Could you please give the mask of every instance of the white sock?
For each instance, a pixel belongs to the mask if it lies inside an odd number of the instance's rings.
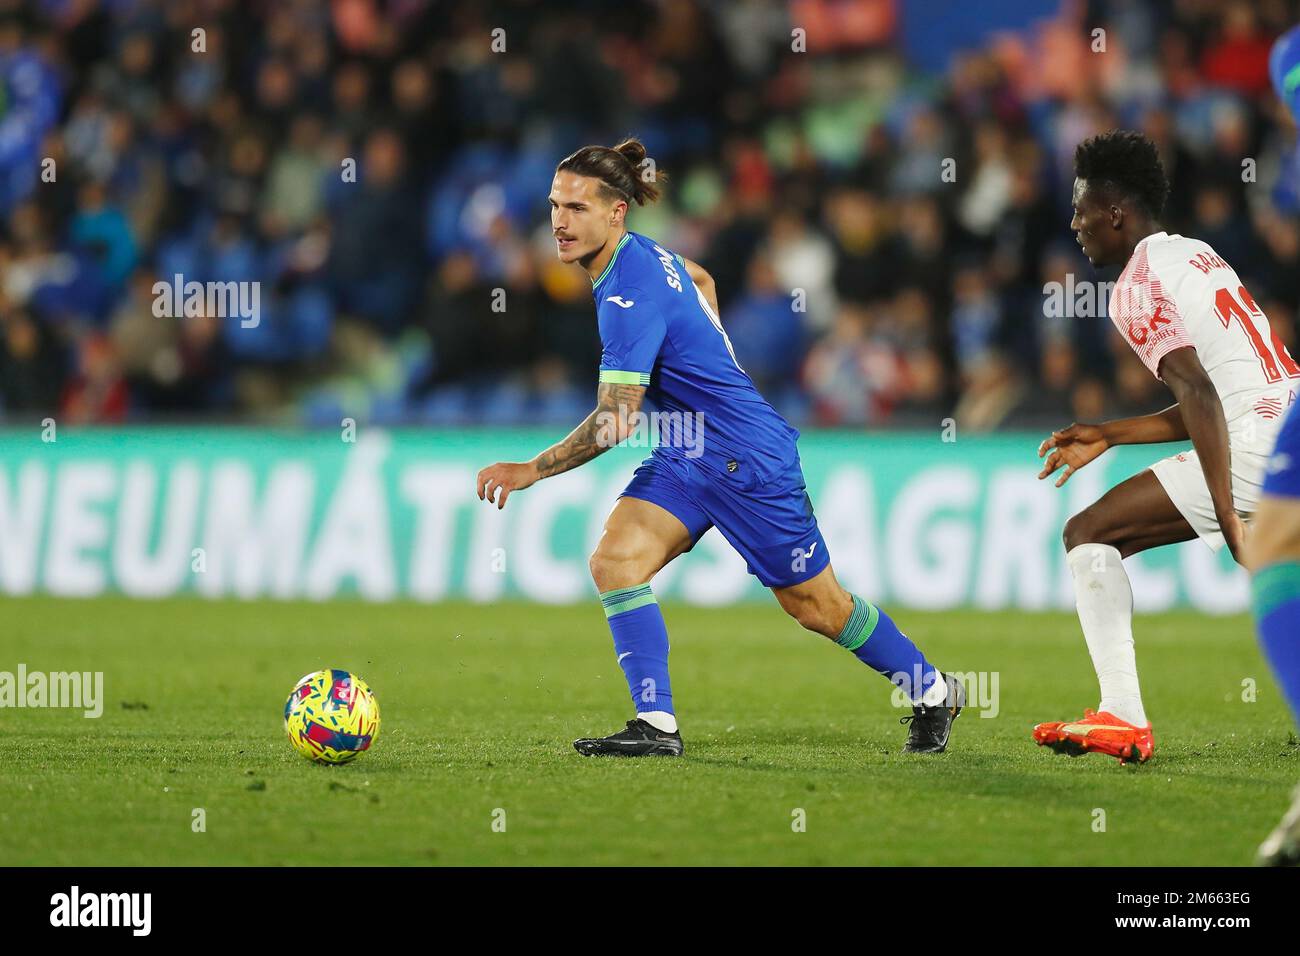
[[[665,711],[650,711],[648,712],[638,712],[637,717],[664,733],[677,733],[677,723],[674,715]]]
[[[947,704],[948,688],[946,680],[941,672],[936,670],[937,679],[923,692],[921,703],[930,707],[943,705]]]
[[[1108,545],[1090,543],[1079,545],[1067,553],[1067,561],[1074,579],[1078,614],[1100,686],[1101,700],[1098,710],[1108,712],[1139,727],[1145,727],[1148,722],[1142,704],[1136,666],[1132,628],[1133,597],[1130,582],[1117,549]]]

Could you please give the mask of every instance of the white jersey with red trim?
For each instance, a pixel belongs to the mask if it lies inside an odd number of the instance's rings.
[[[1257,424],[1244,428],[1250,444],[1271,442],[1300,386],[1300,366],[1295,362],[1234,270],[1204,241],[1158,231],[1139,242],[1111,294],[1108,311],[1114,324],[1152,374],[1159,378],[1159,360],[1175,349],[1192,346],[1216,389],[1235,440],[1239,429],[1231,427],[1252,416]]]

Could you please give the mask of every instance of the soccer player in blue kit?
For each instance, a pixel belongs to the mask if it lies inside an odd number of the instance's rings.
[[[682,755],[667,664],[668,632],[650,583],[661,567],[691,548],[710,527],[716,527],[785,610],[804,627],[831,639],[907,692],[914,705],[905,752],[936,753],[946,749],[952,724],[965,702],[962,683],[937,671],[883,610],[839,586],[805,486],[796,445],[798,434],[762,396],[737,362],[719,317],[713,280],[700,266],[625,228],[625,217],[633,201],[640,206],[659,198],[657,180],[643,144],[631,138],[613,147],[586,146],[559,162],[550,192],[551,222],[559,260],[581,265],[591,277],[602,346],[596,409],[570,435],[527,462],[498,462],[477,474],[478,498],[502,508],[510,494],[589,461],[629,437],[649,400],[660,412],[658,442],[613,507],[589,564],[636,709],[636,717],[611,736],[575,740],[574,746],[582,755]]]
[[[1300,723],[1300,410],[1293,394],[1291,408],[1267,465],[1259,504],[1247,546],[1247,564],[1252,570],[1252,600],[1259,640],[1288,701],[1294,718]],[[1295,26],[1277,40],[1270,54],[1270,72],[1275,91],[1300,124],[1300,26]],[[1300,866],[1300,786],[1296,788],[1291,808],[1260,847],[1257,860],[1262,865]]]
[[[1300,402],[1295,402],[1278,436],[1274,453],[1267,463],[1261,495],[1252,530],[1247,542],[1247,561],[1252,570],[1252,601],[1259,640],[1287,699],[1294,717],[1300,722],[1300,412]],[[1300,865],[1300,787],[1296,788],[1291,808],[1260,848],[1257,861],[1266,865]]]

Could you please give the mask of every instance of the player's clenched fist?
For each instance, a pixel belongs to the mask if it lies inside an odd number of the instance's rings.
[[[531,463],[498,462],[481,470],[477,477],[477,494],[480,499],[497,505],[498,509],[503,508],[507,498],[512,491],[524,489],[536,482],[539,476],[536,467]]]
[[[1054,486],[1061,487],[1079,469],[1102,454],[1110,446],[1099,426],[1073,424],[1066,429],[1055,431],[1039,445],[1039,458],[1051,451],[1038,478],[1046,478],[1065,465],[1065,470]]]

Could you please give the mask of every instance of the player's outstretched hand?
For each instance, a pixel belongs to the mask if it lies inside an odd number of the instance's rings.
[[[499,510],[504,507],[507,498],[512,491],[525,489],[535,483],[539,477],[535,466],[531,463],[498,462],[481,470],[477,477],[477,493],[480,500],[496,504]]]
[[[1039,457],[1048,456],[1038,478],[1047,478],[1064,465],[1065,469],[1054,485],[1059,488],[1079,469],[1102,454],[1109,446],[1100,426],[1075,423],[1064,429],[1053,432],[1039,447]]]

